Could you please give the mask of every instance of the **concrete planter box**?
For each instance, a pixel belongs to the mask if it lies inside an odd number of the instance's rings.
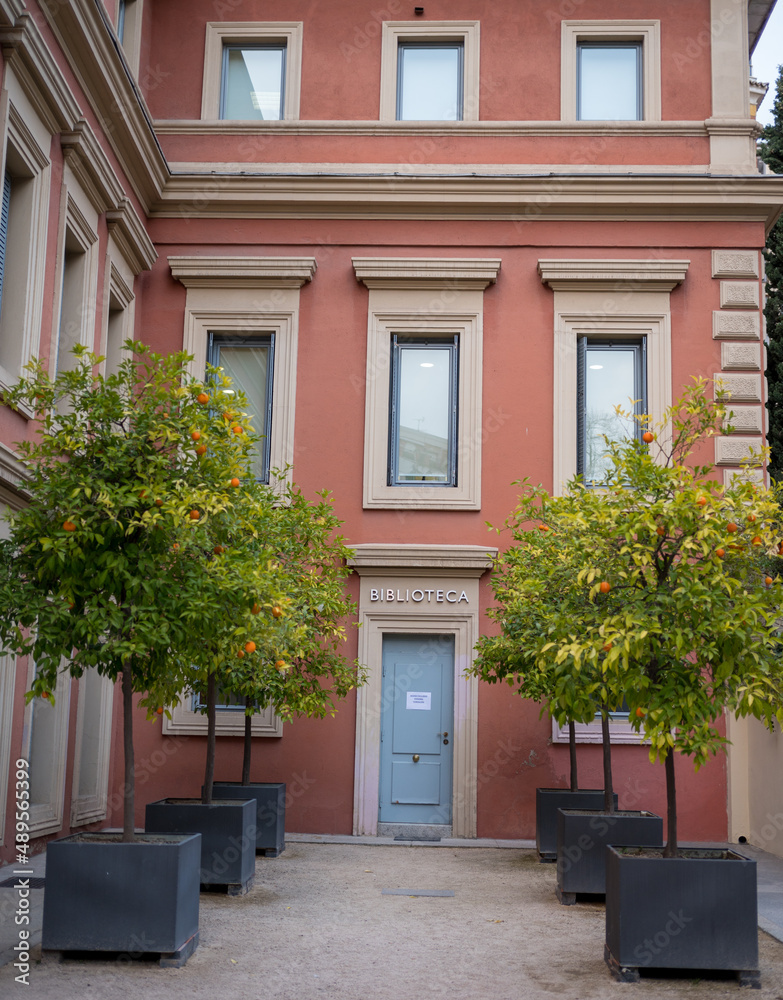
[[[536,788],[536,846],[541,861],[555,861],[557,856],[557,815],[559,809],[586,809],[598,812],[604,807],[604,793],[602,789],[580,789],[575,792],[562,788]],[[614,805],[618,806],[618,797],[614,792]]]
[[[606,890],[605,850],[607,845],[640,845],[658,847],[663,846],[663,823],[661,817],[645,811],[620,811],[610,814],[585,810],[561,810],[558,814],[557,879],[557,896],[564,905],[574,904],[577,893],[604,894]]]
[[[263,853],[267,857],[277,857],[285,848],[285,806],[286,786],[283,782],[253,783],[244,786],[239,782],[230,782],[220,781],[213,784],[213,793],[216,798],[225,799],[250,799],[256,801],[256,853]]]
[[[757,875],[755,862],[734,851],[704,850],[688,852],[699,856],[672,858],[635,856],[632,849],[609,847],[606,851],[606,937],[605,958],[614,976],[622,981],[638,981],[640,968],[736,971],[742,985],[759,986],[758,953]]]
[[[135,843],[121,843],[118,834],[95,833],[71,836],[48,843],[43,913],[42,948],[47,951],[119,952],[134,955],[146,953],[160,954],[160,965],[179,967],[185,963],[198,945],[199,895],[199,874],[201,854],[201,838],[198,834],[155,836],[140,835]]]
[[[225,888],[230,895],[245,894],[252,884],[255,868],[255,802],[249,799],[238,800],[216,799],[207,806],[198,800],[169,798],[146,805],[145,829],[149,833],[201,833],[200,885],[204,888]]]

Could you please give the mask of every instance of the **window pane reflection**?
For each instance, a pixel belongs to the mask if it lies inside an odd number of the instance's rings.
[[[272,47],[267,46],[250,48],[226,47],[225,56],[223,95],[221,118],[235,120],[278,120],[282,119],[284,47]]]
[[[398,482],[448,483],[450,479],[449,445],[452,405],[451,349],[447,348],[413,348],[399,347],[399,395],[397,412],[398,432],[396,463]]]
[[[636,420],[615,414],[615,408],[618,404],[625,410],[632,409],[630,401],[639,395],[636,382],[637,364],[637,352],[632,349],[626,350],[619,349],[605,350],[590,348],[586,355],[585,388],[585,435],[584,480],[588,482],[601,480],[607,471],[613,467],[607,453],[606,437],[613,442],[636,436]]]
[[[264,437],[256,444],[252,460],[252,468],[255,478],[265,483],[268,479],[268,464],[270,424],[268,416],[271,344],[237,345],[216,344],[214,364],[223,369],[224,374],[232,380],[234,389],[243,391],[247,399],[247,409],[255,430]]]
[[[579,104],[578,119],[583,120],[636,120],[640,119],[639,82],[639,62],[641,58],[641,49],[638,45],[614,46],[579,45]]]
[[[462,45],[429,47],[401,45],[399,52],[399,75],[398,120],[436,121],[441,120],[461,120],[462,68]]]

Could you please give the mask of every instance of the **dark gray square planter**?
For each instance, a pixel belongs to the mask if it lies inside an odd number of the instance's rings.
[[[576,893],[605,894],[606,888],[605,848],[607,844],[621,845],[645,845],[660,847],[663,843],[663,825],[661,817],[645,811],[619,811],[612,814],[582,810],[558,810],[557,896],[564,905],[574,904]]]
[[[200,800],[170,798],[151,803],[146,806],[145,828],[147,832],[184,833],[201,833],[201,850],[200,883],[203,888],[225,888],[230,895],[244,894],[251,886],[255,869],[255,802],[249,799],[239,800],[217,799],[205,806]]]
[[[611,847],[606,850],[606,960],[614,976],[623,981],[638,981],[640,968],[737,971],[742,984],[758,986],[758,927],[756,862],[733,851],[703,850],[688,852],[699,856],[672,858],[635,856],[634,851]]]
[[[216,798],[231,799],[250,799],[256,801],[256,853],[264,853],[266,857],[277,857],[285,848],[285,807],[286,785],[281,782],[258,783],[254,782],[244,786],[238,782],[230,782],[220,781],[213,784],[213,793]]]
[[[557,856],[557,809],[587,809],[598,812],[604,807],[604,789],[580,789],[573,793],[570,789],[558,788],[536,788],[536,846],[541,861],[555,861]],[[617,793],[614,793],[614,805],[618,805]]]
[[[46,881],[43,908],[42,947],[46,951],[119,952],[134,955],[148,953],[161,954],[160,965],[177,967],[183,965],[198,945],[200,841],[200,835],[148,836],[142,833],[134,843],[122,843],[118,834],[95,833],[70,836],[47,844]]]

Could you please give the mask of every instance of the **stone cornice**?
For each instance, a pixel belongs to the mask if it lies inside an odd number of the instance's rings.
[[[634,136],[671,137],[681,136],[706,138],[709,133],[709,121],[627,121],[615,122],[575,121],[479,121],[429,122],[358,120],[319,120],[237,121],[210,119],[157,119],[153,125],[159,135],[284,135],[417,136],[484,137],[488,136],[571,137],[613,136],[623,138]],[[760,130],[753,120],[732,120],[721,121],[721,127],[735,128],[738,134],[747,135],[749,130]]]
[[[466,258],[423,258],[370,257],[352,259],[357,279],[370,288],[425,288],[446,285],[451,288],[482,290],[496,281],[501,264],[500,259]]]
[[[628,285],[641,289],[670,291],[684,280],[690,261],[686,260],[583,259],[542,259],[537,262],[541,281],[557,291],[574,290],[609,290]]]
[[[13,510],[23,506],[28,496],[25,486],[26,482],[29,478],[29,470],[12,449],[0,441],[0,500],[7,503]]]
[[[328,175],[243,173],[208,175],[194,174],[172,176],[151,214],[158,217],[221,218],[340,218],[511,219],[519,224],[545,219],[724,221],[728,219],[764,223],[769,229],[779,217],[783,203],[783,176],[754,174],[728,175],[657,175],[578,174],[434,176],[338,174]]]
[[[172,275],[188,288],[195,287],[300,287],[313,278],[317,265],[314,257],[259,257],[227,256],[172,256],[168,258]]]
[[[134,274],[150,269],[157,259],[158,253],[146,230],[145,226],[129,199],[123,195],[116,207],[106,212],[107,225],[110,232]]]
[[[126,65],[102,4],[89,0],[69,0],[69,3],[45,3],[41,5],[44,16],[57,38],[70,65],[80,82],[97,116],[104,124],[106,135],[145,210],[158,198],[169,173],[167,164],[156,138],[145,103]]]
[[[101,213],[118,205],[124,196],[124,191],[108,159],[88,122],[81,118],[70,131],[63,131],[59,137],[67,159],[72,169],[96,210]]]
[[[25,92],[48,129],[53,133],[65,129],[72,129],[83,113],[63,74],[46,44],[31,14],[27,11],[17,13],[6,3],[3,12],[8,21],[0,27],[0,42],[7,64],[13,68]]]
[[[400,544],[383,544],[364,543],[351,546],[354,554],[347,562],[360,575],[376,574],[380,570],[385,575],[424,575],[421,573],[436,575],[444,570],[466,576],[479,576],[492,567],[493,561],[498,552],[496,548],[472,545]]]

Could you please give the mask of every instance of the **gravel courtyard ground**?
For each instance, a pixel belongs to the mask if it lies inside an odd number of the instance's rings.
[[[712,1000],[742,995],[760,1000],[783,1000],[783,945],[760,931],[761,991],[741,992],[736,980],[644,977],[638,985],[614,982],[603,961],[604,907],[592,902],[564,908],[555,900],[555,866],[539,864],[533,850],[397,847],[293,843],[276,859],[258,858],[255,886],[244,898],[201,894],[200,945],[183,969],[162,969],[152,963],[98,960],[61,962],[48,955],[32,966],[29,987],[15,983],[13,966],[0,967],[0,997],[63,1000],[175,1000],[262,1000],[417,1000],[439,996],[451,1000],[534,1000],[556,996],[565,1000],[654,1000],[677,997]],[[421,897],[382,894],[382,889],[451,889],[455,896]]]

